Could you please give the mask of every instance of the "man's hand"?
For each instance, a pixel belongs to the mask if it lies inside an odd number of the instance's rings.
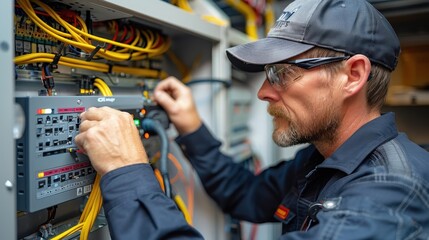
[[[123,112],[107,107],[90,108],[85,112],[81,114],[80,132],[75,138],[75,142],[79,149],[83,150],[88,155],[95,170],[102,176],[108,172],[129,165],[140,163],[148,163],[147,155],[142,144],[141,139],[132,117],[129,113]]]
[[[154,99],[157,103],[161,105],[168,114],[171,121],[175,126],[179,133],[183,135],[184,134],[190,133],[198,129],[202,123],[201,119],[198,113],[193,99],[191,93],[190,89],[174,77],[169,77],[158,84],[154,91]]]

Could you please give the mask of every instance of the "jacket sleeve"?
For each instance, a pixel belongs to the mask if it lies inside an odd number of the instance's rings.
[[[295,173],[293,161],[282,162],[276,166],[270,168],[269,171],[264,171],[257,176],[240,165],[233,162],[232,158],[223,154],[219,149],[221,143],[215,139],[206,127],[203,124],[198,130],[188,135],[178,137],[176,140],[198,174],[205,189],[210,197],[214,199],[221,208],[225,212],[236,218],[257,223],[275,221],[274,214],[285,193],[291,189],[290,183],[295,182]]]
[[[111,171],[102,177],[100,184],[103,197],[103,205],[109,228],[112,239],[172,239],[203,239],[201,235],[193,228],[187,224],[182,214],[178,209],[173,201],[164,195],[158,183],[149,164],[135,164]]]

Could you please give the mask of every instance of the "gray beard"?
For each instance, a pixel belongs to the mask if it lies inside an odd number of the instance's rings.
[[[272,135],[273,141],[278,145],[282,147],[286,147],[300,144],[305,143],[314,143],[322,141],[326,143],[332,142],[335,140],[336,132],[338,128],[340,120],[338,115],[336,111],[332,107],[328,107],[324,112],[324,115],[322,116],[315,114],[311,120],[306,122],[292,121],[284,112],[280,112],[280,109],[269,108],[270,114],[277,117],[282,119],[288,122],[288,127],[285,129],[279,129],[275,128]]]

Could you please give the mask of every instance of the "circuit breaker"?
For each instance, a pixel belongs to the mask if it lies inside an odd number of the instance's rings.
[[[17,210],[32,212],[89,194],[96,174],[90,163],[89,159],[77,149],[73,139],[79,132],[80,119],[79,115],[90,107],[96,107],[107,106],[127,112],[133,115],[136,126],[143,137],[144,133],[141,124],[142,120],[157,106],[141,96],[117,96],[111,97],[89,96],[36,96],[32,97],[19,97],[15,100],[22,108],[26,116],[25,131],[22,137],[16,141],[17,182],[18,186],[17,196],[18,200]],[[164,127],[168,128],[168,122],[163,121]]]

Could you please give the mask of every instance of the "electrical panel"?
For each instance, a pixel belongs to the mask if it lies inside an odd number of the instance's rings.
[[[230,89],[229,108],[229,112],[228,113],[230,125],[228,133],[228,137],[230,141],[228,150],[228,154],[234,157],[235,162],[241,162],[247,160],[251,158],[253,153],[252,152],[251,145],[249,139],[249,129],[248,122],[251,117],[250,112],[251,103],[252,97],[250,91],[245,88],[241,88],[237,86]]]
[[[142,120],[157,107],[145,98],[137,96],[113,96],[109,97],[93,96],[58,96],[54,97],[42,96],[18,97],[15,101],[23,108],[26,118],[25,131],[22,137],[16,141],[17,160],[18,197],[18,210],[32,212],[42,209],[79,197],[86,195],[91,192],[91,188],[96,174],[90,163],[88,158],[77,149],[73,139],[79,132],[80,119],[79,115],[90,107],[108,106],[117,109],[128,112],[134,116],[134,121],[142,136],[145,132],[141,125]],[[168,122],[165,121],[166,117],[161,116],[164,126],[168,128]]]
[[[141,122],[146,118],[158,119],[166,129],[169,125],[168,116],[150,100],[157,83],[171,74],[185,83],[194,79],[229,79],[228,65],[224,54],[227,40],[225,36],[225,25],[214,24],[205,20],[198,14],[191,14],[168,2],[156,0],[148,0],[143,4],[132,1],[89,0],[80,2],[73,0],[15,0],[14,15],[11,30],[13,41],[10,48],[14,55],[14,77],[8,77],[9,81],[14,81],[15,101],[24,112],[25,125],[23,135],[15,140],[16,191],[18,239],[48,239],[74,225],[92,190],[96,174],[87,156],[77,149],[73,139],[79,132],[79,115],[90,107],[108,106],[119,110],[128,112],[134,116],[134,122],[140,133],[144,147],[153,167],[157,169],[161,140],[155,133],[145,131]],[[176,194],[186,194],[186,204],[193,210],[193,186],[180,177]],[[201,200],[195,206],[205,210],[195,212],[195,218],[206,218],[205,211],[209,209],[218,214],[214,204]],[[218,236],[217,231],[196,222],[194,226],[206,236]],[[211,3],[199,2],[195,7],[199,10],[204,9],[204,13],[218,13]],[[211,221],[222,221],[222,215],[219,211],[219,216]],[[203,96],[212,101],[213,92]],[[170,169],[175,171],[173,164],[169,162]],[[220,94],[225,94],[225,89],[220,89]],[[224,103],[221,96],[218,105]],[[221,228],[221,224],[208,224],[215,225]]]

